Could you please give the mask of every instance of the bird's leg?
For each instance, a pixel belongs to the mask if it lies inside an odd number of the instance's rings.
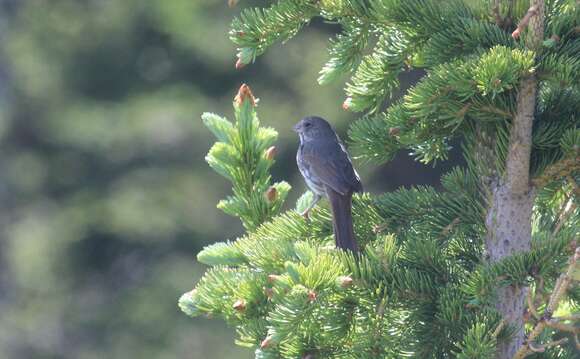
[[[315,193],[314,196],[314,198],[312,202],[307,209],[302,212],[301,214],[305,219],[309,219],[309,213],[312,208],[319,202],[322,197],[319,195]]]

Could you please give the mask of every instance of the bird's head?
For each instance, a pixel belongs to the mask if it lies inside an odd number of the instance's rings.
[[[336,135],[330,124],[325,120],[319,117],[313,116],[309,116],[304,118],[293,127],[294,131],[297,132],[302,140],[307,140],[323,138],[330,136],[330,138],[336,137]]]

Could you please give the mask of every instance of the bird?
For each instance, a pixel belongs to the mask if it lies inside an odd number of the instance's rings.
[[[323,197],[329,198],[333,219],[333,228],[336,247],[358,253],[358,246],[354,232],[352,216],[352,196],[354,192],[362,192],[363,188],[358,174],[354,168],[350,157],[344,145],[333,128],[325,119],[315,116],[306,116],[292,128],[299,134],[300,142],[296,158],[298,167],[308,187],[314,194],[313,201],[302,214],[307,218],[310,211]]]

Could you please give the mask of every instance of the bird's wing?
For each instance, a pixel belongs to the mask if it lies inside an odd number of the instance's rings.
[[[337,142],[328,143],[324,146],[316,146],[320,150],[316,151],[311,148],[305,148],[302,154],[304,158],[310,165],[310,169],[317,178],[322,182],[337,192],[343,195],[349,192],[358,191],[362,191],[362,186],[360,180],[353,167],[349,157],[343,146]]]

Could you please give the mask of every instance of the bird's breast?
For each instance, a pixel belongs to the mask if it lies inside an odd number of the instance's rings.
[[[303,155],[304,146],[301,144],[297,153],[297,164],[302,175],[308,187],[312,191],[316,194],[321,196],[325,196],[326,192],[324,188],[324,184],[312,170],[311,165],[305,158]]]

